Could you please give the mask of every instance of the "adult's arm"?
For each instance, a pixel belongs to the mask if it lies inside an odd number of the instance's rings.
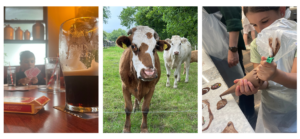
[[[219,7],[219,9],[222,14],[223,17],[224,15],[225,22],[226,24],[226,28],[228,32],[237,31],[241,31],[243,29],[241,19],[241,7]]]
[[[219,7],[220,12],[221,12],[223,17],[224,17],[226,25],[226,28],[229,33],[229,47],[240,47],[238,46],[239,36],[239,31],[243,29],[242,27],[241,18],[241,7]],[[229,49],[228,54],[228,63],[229,67],[232,67],[236,65],[239,61],[239,57],[238,52],[231,52]]]
[[[238,51],[234,52],[233,52],[229,50],[228,53],[228,63],[229,67],[232,67],[238,64],[239,60],[239,58]],[[239,32],[237,31],[231,31],[233,32],[229,32],[229,47],[237,47],[239,35]]]

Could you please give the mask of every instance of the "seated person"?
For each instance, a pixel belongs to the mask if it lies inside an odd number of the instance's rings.
[[[35,57],[33,53],[29,51],[24,51],[20,53],[20,69],[18,73],[16,75],[17,85],[44,85],[46,84],[45,80],[40,73],[39,75],[38,73],[37,77],[30,78],[26,77],[25,73],[24,72],[29,69],[35,67]]]

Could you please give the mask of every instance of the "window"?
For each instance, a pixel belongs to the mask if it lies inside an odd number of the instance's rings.
[[[15,40],[15,36],[13,40],[4,40],[4,66],[8,66],[8,62],[12,66],[19,66],[20,59],[20,52],[27,50],[32,51],[35,55],[36,61],[36,65],[44,65],[44,58],[47,57],[47,47],[48,43],[47,38],[47,7],[4,7],[4,24],[5,26],[10,25],[15,31],[19,26],[23,32],[24,37],[24,33],[27,29],[29,31],[31,35],[30,40]],[[32,37],[32,28],[33,26],[37,21],[41,21],[44,26],[44,40],[33,40]]]

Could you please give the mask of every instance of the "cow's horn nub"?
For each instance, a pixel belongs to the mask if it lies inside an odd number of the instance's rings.
[[[127,36],[128,35],[132,34],[132,29],[131,29],[127,32]]]

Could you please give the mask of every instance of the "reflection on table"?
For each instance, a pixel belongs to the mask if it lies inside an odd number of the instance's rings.
[[[29,114],[11,113],[4,113],[4,132],[7,133],[98,133],[98,118],[92,119],[82,119],[71,115],[53,108],[53,106],[61,106],[65,105],[65,92],[60,92],[56,93],[40,90],[37,88],[32,90],[22,91],[4,91],[4,96],[25,97],[36,97],[45,96],[51,99],[44,107],[44,109],[41,109],[38,113],[33,115]]]

